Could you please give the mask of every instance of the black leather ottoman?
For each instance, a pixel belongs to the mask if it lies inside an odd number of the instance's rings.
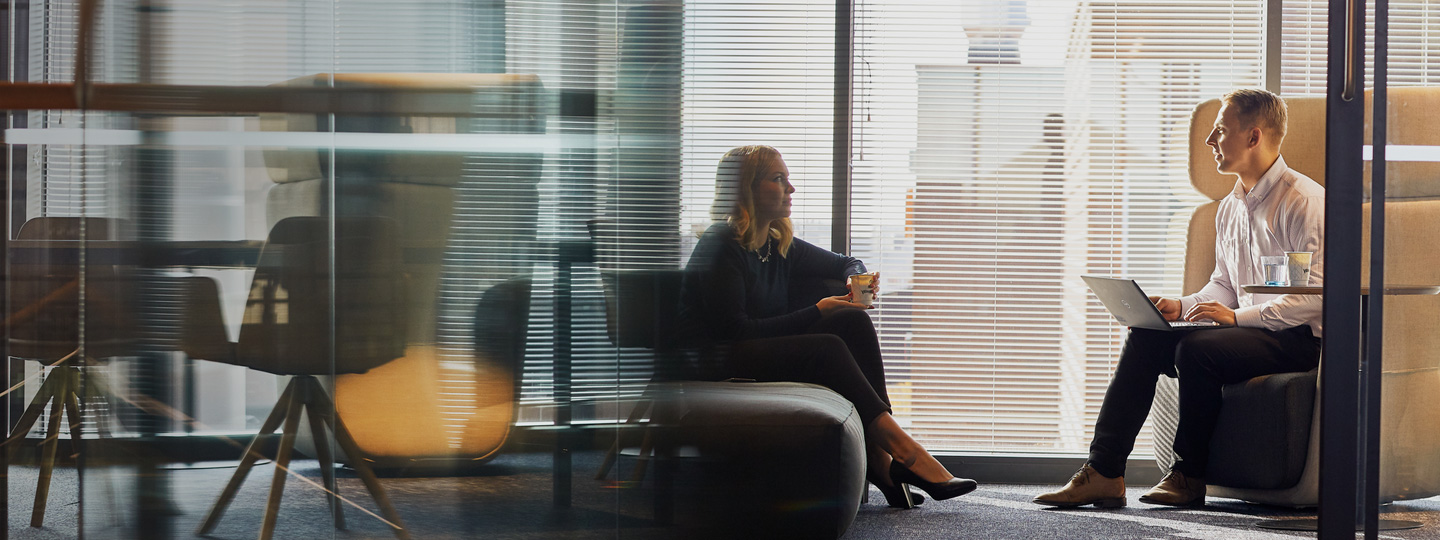
[[[657,459],[658,514],[669,513],[659,508],[673,502],[676,525],[691,535],[712,538],[838,538],[853,521],[866,488],[863,426],[851,403],[827,388],[801,383],[691,382],[665,385],[655,420],[658,454],[672,454],[680,447],[697,449],[699,458]]]
[[[1210,449],[1207,478],[1214,496],[1235,497],[1226,490],[1216,493],[1216,489],[1275,490],[1291,488],[1300,480],[1310,453],[1311,431],[1314,420],[1318,370],[1305,372],[1281,373],[1255,377],[1249,380],[1224,386],[1222,405]],[[1166,381],[1172,390],[1158,393],[1152,413],[1155,428],[1157,464],[1166,471],[1176,459],[1172,446],[1178,422],[1177,392],[1173,391],[1174,380]]]
[[[1242,383],[1226,385],[1223,390],[1223,403],[1211,447],[1207,482],[1230,487],[1260,489],[1283,489],[1296,485],[1306,464],[1315,401],[1318,371],[1312,370],[1308,372],[1284,373],[1256,377]]]

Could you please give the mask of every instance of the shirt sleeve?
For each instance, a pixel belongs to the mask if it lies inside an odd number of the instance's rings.
[[[1309,196],[1298,200],[1282,214],[1275,225],[1282,230],[1275,231],[1288,243],[1287,251],[1312,251],[1310,280],[1308,286],[1323,285],[1324,267],[1324,198],[1320,196]],[[1289,294],[1277,296],[1267,301],[1236,310],[1236,325],[1278,330],[1294,327],[1320,318],[1323,307],[1323,298],[1319,295],[1306,295]]]
[[[1234,280],[1229,272],[1230,265],[1226,263],[1237,255],[1224,249],[1222,243],[1218,241],[1215,244],[1215,268],[1208,282],[1197,292],[1181,298],[1181,314],[1187,313],[1198,302],[1215,301],[1232,308],[1238,306],[1238,294],[1234,287]],[[1226,224],[1224,220],[1228,212],[1218,212],[1216,219],[1217,240]]]

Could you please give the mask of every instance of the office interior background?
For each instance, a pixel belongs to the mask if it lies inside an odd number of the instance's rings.
[[[1321,0],[856,0],[847,3],[852,39],[837,39],[837,3],[817,0],[524,0],[326,1],[4,0],[1,48],[10,96],[43,95],[4,104],[8,428],[13,430],[48,380],[80,386],[76,417],[50,406],[9,448],[9,534],[25,538],[45,440],[58,439],[60,456],[45,513],[47,537],[191,537],[171,511],[191,497],[202,514],[295,376],[315,375],[383,483],[405,480],[390,500],[451,495],[483,506],[484,498],[444,479],[504,476],[525,467],[503,464],[507,456],[535,455],[548,490],[553,445],[603,454],[658,374],[653,350],[616,344],[609,272],[680,268],[712,219],[716,162],[732,146],[769,143],[782,151],[796,187],[793,218],[798,238],[856,256],[880,273],[882,300],[872,314],[885,355],[895,416],[917,440],[952,463],[983,464],[987,481],[1063,482],[1084,454],[1124,333],[1079,279],[1091,274],[1133,277],[1151,294],[1180,295],[1187,220],[1204,198],[1189,182],[1187,125],[1196,105],[1237,87],[1260,87],[1291,97],[1325,94],[1328,2]],[[1427,0],[1391,0],[1387,74],[1390,86],[1440,86],[1440,5]],[[576,465],[574,503],[614,512],[616,536],[626,528],[627,485]],[[288,247],[312,253],[317,292],[278,287],[272,263]],[[309,372],[248,357],[247,342],[313,356]],[[321,473],[311,464],[293,477],[283,501],[320,500]],[[258,530],[262,512],[236,507],[223,523],[236,538]],[[296,461],[341,443],[301,430]],[[348,506],[352,534],[390,535],[368,515]],[[348,249],[352,231],[387,238],[386,250]],[[346,352],[392,350],[372,365],[352,366]],[[1154,461],[1149,428],[1137,444],[1137,463]],[[519,519],[488,533],[525,535],[532,526]],[[375,504],[356,482],[348,492],[360,507]],[[261,464],[246,483],[264,486],[271,472]],[[319,316],[311,325],[284,326],[290,316]],[[454,509],[406,521],[451,519]]]

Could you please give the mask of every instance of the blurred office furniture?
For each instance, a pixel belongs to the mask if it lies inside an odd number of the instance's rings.
[[[674,504],[676,526],[730,538],[754,537],[777,538],[839,538],[856,517],[862,497],[866,492],[864,428],[852,404],[837,393],[818,385],[786,382],[679,382],[660,396],[656,451],[657,517],[663,520],[670,511],[660,504]],[[696,447],[700,457],[679,462],[670,457],[680,445]],[[684,476],[673,472],[680,465],[690,470]]]
[[[83,241],[100,242],[111,239],[118,222],[104,218],[38,217],[23,223],[16,238],[33,248],[25,257],[10,257],[6,283],[11,311],[6,318],[6,336],[9,357],[31,359],[51,369],[4,443],[7,460],[11,445],[24,439],[50,405],[39,457],[40,469],[30,526],[42,527],[57,452],[62,415],[69,425],[72,454],[81,452],[83,409],[90,403],[105,399],[101,381],[85,369],[93,359],[121,356],[131,349],[134,328],[119,267],[111,261],[86,264],[82,270],[79,257]],[[95,415],[99,433],[107,433],[109,411],[102,407]],[[84,326],[82,350],[81,320]]]
[[[642,482],[652,451],[656,467],[656,520],[710,535],[757,535],[768,537],[836,538],[843,534],[853,520],[866,489],[864,476],[865,456],[863,427],[851,403],[827,388],[801,383],[713,382],[714,375],[693,351],[685,350],[679,340],[678,311],[683,270],[603,270],[601,277],[604,290],[607,335],[617,347],[650,349],[654,354],[656,373],[626,423],[633,426],[649,414],[632,482]],[[810,305],[820,297],[833,295],[840,282],[829,280],[798,284],[791,301]],[[604,479],[621,446],[621,429],[596,478]],[[697,450],[697,458],[678,460],[681,447]],[[592,234],[605,228],[592,222]]]
[[[1221,413],[1212,444],[1207,480],[1209,495],[1284,506],[1307,507],[1318,504],[1319,453],[1319,371],[1268,375],[1225,386]],[[1440,303],[1436,296],[1386,296],[1384,320],[1379,495],[1382,501],[1425,498],[1440,494],[1440,434],[1432,427],[1440,423],[1440,339],[1433,326]],[[1387,164],[1385,282],[1399,284],[1440,284],[1440,260],[1433,246],[1440,235],[1440,163],[1394,162]],[[1197,105],[1190,125],[1190,178],[1196,189],[1214,201],[1197,208],[1190,220],[1185,268],[1184,294],[1196,292],[1208,279],[1214,267],[1215,216],[1219,199],[1229,195],[1236,178],[1216,172],[1211,151],[1205,142],[1220,107],[1219,99]],[[1281,151],[1289,166],[1324,184],[1325,97],[1288,97],[1289,126]],[[1426,115],[1412,112],[1440,107],[1440,88],[1390,88],[1389,145],[1435,145],[1437,135]],[[1161,377],[1154,412],[1157,461],[1166,470],[1175,460],[1171,444],[1178,421],[1177,387],[1172,379]],[[1365,203],[1364,257],[1368,260],[1370,203]],[[1364,263],[1363,282],[1368,283],[1369,265]],[[1371,108],[1366,106],[1368,139]],[[1327,258],[1354,256],[1328,252]]]
[[[237,343],[228,341],[222,319],[217,284],[207,277],[186,278],[191,300],[182,328],[182,349],[191,357],[242,366],[291,377],[277,404],[243,454],[239,466],[199,528],[199,535],[212,532],[260,454],[258,450],[265,437],[280,427],[282,436],[275,458],[275,471],[259,537],[265,539],[272,537],[302,412],[307,415],[336,527],[343,527],[343,513],[335,494],[333,457],[324,428],[329,427],[339,448],[353,458],[349,461],[399,538],[409,538],[401,520],[362,454],[317,376],[366,372],[403,356],[405,344],[404,280],[396,224],[386,219],[340,218],[332,221],[323,218],[305,217],[284,219],[273,228],[259,257]]]
[[[678,344],[679,300],[683,271],[675,269],[667,270],[603,271],[601,278],[604,291],[606,331],[612,343],[618,348],[639,348],[651,351],[654,359],[652,379],[626,420],[624,427],[636,426],[652,410],[661,388],[656,385],[695,376],[693,366],[683,365],[691,360]],[[652,432],[645,430],[635,466],[630,478],[634,482],[643,481],[653,445]],[[607,453],[596,475],[596,480],[603,480],[608,474],[619,454],[624,430],[617,431],[615,442]]]
[[[542,153],[524,146],[545,133],[544,92],[537,76],[520,74],[340,73],[314,75],[287,81],[283,85],[382,90],[413,106],[406,114],[307,114],[261,115],[263,130],[375,138],[383,143],[357,148],[338,144],[332,160],[327,149],[277,147],[264,149],[263,158],[273,184],[267,196],[267,217],[272,224],[288,217],[323,215],[331,202],[336,216],[388,217],[397,224],[406,282],[406,352],[395,361],[362,374],[337,375],[333,382],[338,416],[345,418],[363,456],[379,467],[445,471],[493,458],[508,438],[516,413],[518,373],[500,358],[470,357],[472,324],[466,322],[486,289],[516,276],[529,276],[533,264]],[[434,99],[450,109],[469,109],[471,114],[422,114]],[[309,454],[311,443],[303,436],[298,447]],[[458,137],[471,137],[461,151]]]

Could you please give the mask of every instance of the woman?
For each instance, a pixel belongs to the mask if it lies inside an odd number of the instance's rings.
[[[821,384],[852,401],[864,423],[867,448],[867,479],[881,490],[892,507],[910,508],[924,498],[905,489],[905,484],[917,486],[939,501],[975,490],[975,481],[953,477],[934,457],[903,431],[891,415],[878,339],[864,305],[853,302],[849,295],[828,297],[794,311],[788,308],[791,286],[816,288],[823,279],[840,279],[866,271],[861,261],[827,251],[792,236],[790,174],[777,149],[760,145],[735,148],[722,157],[717,174],[717,199],[712,213],[717,220],[702,236],[688,264],[682,295],[682,317],[691,335],[720,356],[726,376],[764,381],[793,381]]]

